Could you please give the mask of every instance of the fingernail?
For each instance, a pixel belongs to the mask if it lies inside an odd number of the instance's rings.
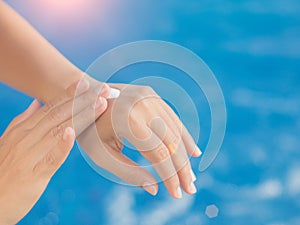
[[[182,198],[182,192],[180,187],[178,187],[175,192],[175,198],[179,198],[178,199]]]
[[[156,195],[158,191],[156,187],[154,186],[156,185],[151,185],[150,183],[146,182],[145,182],[143,186],[142,185],[143,189],[144,189],[149,193],[154,196]]]
[[[202,155],[202,151],[199,149],[197,145],[195,145],[195,153],[197,157],[198,155],[198,157]]]
[[[191,178],[192,176],[192,181],[195,182],[197,178],[196,177],[192,169],[190,171]]]
[[[74,132],[73,128],[69,127],[67,127],[64,132],[63,136],[63,140],[65,141],[71,136],[75,136],[75,132]]]
[[[99,96],[101,97],[98,97],[97,101],[94,103],[93,107],[94,109],[98,109],[101,108],[104,103],[104,101],[105,101],[103,97]]]
[[[40,107],[41,106],[38,100],[36,99],[35,99],[26,110],[26,112],[28,112],[34,109],[36,109]]]
[[[89,81],[85,78],[84,78],[80,80],[77,86],[77,90],[79,93],[80,94],[86,91],[87,89],[88,91],[89,85]]]
[[[197,190],[193,182],[191,182],[188,188],[188,190],[191,194],[195,194],[197,191]]]

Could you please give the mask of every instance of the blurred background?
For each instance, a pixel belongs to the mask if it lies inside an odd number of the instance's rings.
[[[100,176],[91,169],[75,146],[69,158],[54,177],[42,197],[33,209],[19,224],[24,225],[55,225],[59,224],[86,225],[118,224],[133,225],[200,225],[204,224],[283,225],[300,225],[300,92],[300,2],[296,0],[191,0],[187,1],[171,0],[126,0],[30,0],[26,1],[8,0],[6,2],[20,13],[69,59],[84,71],[99,56],[114,47],[129,42],[147,39],[156,39],[174,42],[190,49],[199,55],[210,67],[215,74],[223,90],[227,106],[228,122],[225,140],[220,153],[210,168],[203,173],[197,172],[197,183],[198,193],[193,196],[186,196],[181,200],[171,200],[162,184],[157,197],[152,197],[140,189],[116,184]],[[13,117],[22,112],[33,99],[0,83],[0,132],[2,132]],[[210,129],[209,109],[202,93],[198,92],[194,99],[200,109],[201,131],[199,144],[204,151]],[[172,69],[157,65],[152,67],[151,73],[170,73]],[[115,76],[111,81],[124,82],[133,78],[129,76]],[[141,75],[149,75],[141,67],[135,67],[122,72],[137,71]],[[192,159],[193,168],[196,172],[200,159]],[[188,127],[195,126],[191,121],[185,121]]]

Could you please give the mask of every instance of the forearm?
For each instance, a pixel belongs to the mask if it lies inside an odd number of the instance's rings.
[[[79,69],[70,62],[44,38],[28,23],[12,9],[0,0],[0,81],[1,81],[27,94],[46,102],[51,99],[75,81],[81,78],[83,74]]]

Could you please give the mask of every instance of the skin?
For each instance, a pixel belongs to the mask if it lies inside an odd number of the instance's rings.
[[[106,100],[100,96],[95,103],[93,91],[89,90],[88,82],[80,88],[75,97],[77,83],[66,90],[66,92],[42,107],[36,99],[26,111],[14,119],[0,138],[0,185],[1,189],[0,196],[0,224],[6,225],[15,224],[26,215],[38,200],[44,191],[51,178],[66,159],[73,146],[75,139],[75,132],[72,127],[72,118],[79,120],[78,131],[83,130],[93,122],[95,118],[89,121],[85,119],[87,114],[94,112],[97,118],[107,107]],[[72,103],[75,99],[80,103],[81,107],[72,112]]]
[[[121,140],[125,138],[134,145],[137,149],[154,167],[157,172],[160,176],[170,194],[175,198],[182,198],[181,187],[187,194],[193,194],[197,191],[194,185],[195,178],[190,163],[187,152],[194,156],[199,156],[199,151],[187,130],[176,115],[170,108],[150,87],[119,84],[110,84],[111,87],[121,90],[121,94],[119,98],[110,100],[106,111],[97,121],[95,127],[89,127],[78,139],[79,143],[86,151],[89,156],[101,167],[113,173],[128,183],[142,187],[152,195],[156,195],[157,191],[157,182],[151,174],[124,155],[122,153],[123,144]],[[100,124],[107,129],[100,129]]]
[[[91,126],[82,132],[76,132],[80,143],[84,149],[98,165],[111,172],[128,183],[142,187],[154,196],[158,190],[158,186],[152,175],[121,153],[122,143],[120,138],[125,137],[136,146],[143,156],[152,163],[159,174],[170,194],[175,198],[182,198],[181,187],[189,194],[195,193],[195,188],[193,184],[195,177],[193,173],[187,156],[187,152],[196,157],[202,154],[176,115],[160,98],[150,87],[118,84],[110,84],[110,86],[122,90],[118,99],[108,101],[108,110],[96,121],[95,126]],[[30,25],[4,2],[0,1],[0,65],[1,69],[0,80],[5,83],[46,103],[50,102],[56,96],[64,92],[69,85],[84,77],[89,81],[91,88],[100,87],[99,94],[106,98],[109,93],[109,86],[90,77],[71,63]],[[105,155],[112,160],[110,165],[100,160],[100,155]],[[113,109],[118,107],[118,115],[128,115],[120,120]],[[143,145],[139,145],[139,139],[145,139]],[[78,120],[74,120],[76,125]],[[161,122],[156,123],[157,119]],[[94,136],[95,132],[99,135]]]

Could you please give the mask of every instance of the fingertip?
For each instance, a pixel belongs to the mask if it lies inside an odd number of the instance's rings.
[[[24,121],[33,115],[37,110],[41,108],[41,104],[40,103],[36,98],[28,107],[23,113],[18,116],[12,121],[11,126],[17,125],[18,124]]]
[[[75,132],[73,128],[69,127],[67,127],[64,132],[63,136],[63,140],[66,142],[70,142],[70,143],[75,141]]]
[[[106,110],[108,105],[107,101],[104,97],[100,96],[99,97],[95,104],[96,114],[97,118],[98,117]]]
[[[173,195],[173,197],[177,199],[181,199],[182,197],[182,191],[179,185],[174,192]]]
[[[156,196],[158,192],[158,187],[156,183],[152,184],[149,182],[145,182],[142,186],[143,189],[147,192],[153,196]]]
[[[186,193],[190,194],[191,195],[195,194],[196,192],[197,194],[197,189],[194,183],[195,182],[189,182],[191,183],[187,186],[189,187],[186,187]]]
[[[37,108],[41,107],[41,104],[39,100],[38,99],[34,99],[31,104],[30,106],[35,107],[39,107]]]
[[[102,83],[103,85],[101,89],[101,96],[105,98],[108,98],[110,94],[110,88],[108,84],[104,83]]]
[[[41,106],[40,102],[36,99],[35,98],[26,110],[25,112],[31,115],[32,114],[40,108]]]
[[[202,154],[202,152],[196,144],[194,148],[190,153],[193,157],[200,157]]]
[[[190,175],[192,179],[192,182],[194,182],[198,179],[197,178],[195,174],[191,168],[190,171]]]

